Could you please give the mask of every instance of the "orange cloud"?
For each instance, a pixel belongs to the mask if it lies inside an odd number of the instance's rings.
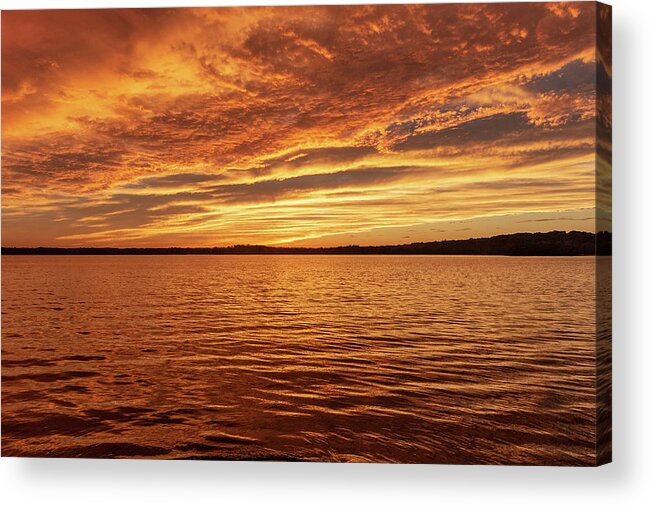
[[[593,3],[562,3],[185,9],[131,9],[3,12],[2,21],[3,244],[8,245],[215,245],[239,242],[272,243],[343,240],[351,233],[388,240],[380,231],[395,230],[395,238],[403,237],[405,228],[452,219],[472,220],[534,212],[557,213],[594,206],[595,175],[596,68],[603,66],[595,51],[596,11]]]

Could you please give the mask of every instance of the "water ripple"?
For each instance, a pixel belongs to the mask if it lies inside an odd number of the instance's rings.
[[[595,456],[595,291],[594,258],[419,257],[264,257],[246,256],[74,257],[3,257],[2,273],[3,401],[2,455],[80,457],[378,462],[503,463],[577,465],[593,464]]]

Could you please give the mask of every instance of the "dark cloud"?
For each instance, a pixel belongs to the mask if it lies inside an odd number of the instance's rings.
[[[222,175],[199,174],[189,173],[180,173],[163,176],[142,178],[135,183],[124,184],[122,188],[129,189],[162,188],[175,188],[184,185],[190,185],[200,183],[215,182],[226,178]]]
[[[370,156],[379,154],[373,146],[350,146],[348,147],[331,147],[297,150],[279,157],[267,159],[260,162],[260,164],[249,170],[256,175],[264,175],[272,173],[280,169],[294,170],[306,167],[317,166],[332,168],[338,166],[351,164]]]
[[[528,121],[524,113],[514,113],[510,114],[500,114],[469,121],[453,127],[421,134],[415,134],[392,146],[394,150],[417,150],[430,149],[438,147],[466,145],[470,143],[483,143],[502,139],[515,133],[520,133],[527,128]]]
[[[591,221],[595,219],[594,216],[588,217],[556,217],[551,218],[544,218],[524,220],[518,220],[517,223],[531,223],[546,222],[569,221]]]
[[[289,178],[263,181],[247,184],[236,184],[215,186],[211,191],[211,195],[225,203],[238,203],[274,200],[286,196],[303,192],[310,192],[343,188],[367,187],[411,177],[428,169],[415,167],[403,166],[401,167],[390,167],[359,169],[332,173],[314,174]]]
[[[525,84],[524,89],[528,90],[535,93],[562,92],[576,93],[581,91],[586,92],[594,92],[595,86],[595,63],[581,60],[576,60],[567,64],[554,72],[537,76]]]

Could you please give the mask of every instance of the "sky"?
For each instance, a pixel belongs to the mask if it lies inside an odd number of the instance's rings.
[[[34,11],[2,12],[2,246],[220,246],[250,244],[318,246],[392,244],[486,236],[523,231],[595,230],[596,106],[597,55],[594,2],[493,4]],[[609,172],[608,144],[599,163]]]

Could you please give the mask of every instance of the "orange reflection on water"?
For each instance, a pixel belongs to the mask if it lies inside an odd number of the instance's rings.
[[[3,405],[2,455],[185,458],[592,465],[595,458],[595,258],[565,258],[345,256],[125,256],[33,257],[3,257],[2,273]]]

